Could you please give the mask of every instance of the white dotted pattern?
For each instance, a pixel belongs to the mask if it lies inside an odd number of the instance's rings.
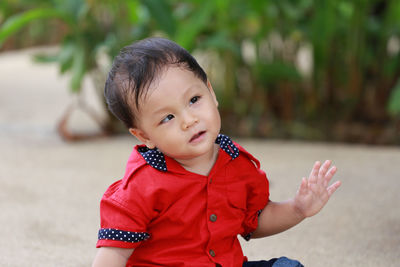
[[[163,171],[167,171],[167,167],[166,165],[165,158],[162,152],[157,149],[150,149],[146,147],[139,147],[138,151],[143,157],[149,165],[158,170]],[[222,134],[219,134],[215,142],[216,143],[220,145],[221,149],[231,156],[232,160],[239,156],[239,149],[234,145],[232,141],[229,137]]]
[[[147,239],[151,236],[147,232],[134,232],[124,231],[116,229],[110,228],[103,228],[99,230],[98,237],[99,240],[111,240],[136,243]],[[139,147],[138,151],[143,157],[149,165],[158,170],[166,172],[167,168],[165,158],[162,152],[157,149],[150,149],[146,147]],[[231,156],[232,160],[239,156],[239,152],[238,148],[234,145],[231,139],[227,136],[220,134],[216,139],[215,143],[220,145],[221,149]],[[251,233],[245,237],[247,240],[251,238]]]
[[[139,152],[143,157],[149,165],[158,170],[166,172],[167,170],[165,159],[163,153],[157,149],[149,149],[145,147],[141,147],[139,150]]]
[[[99,240],[104,240],[102,239],[120,241],[134,243],[139,242],[145,240],[149,238],[149,234],[144,232],[136,232],[124,231],[116,229],[110,228],[103,228],[99,230],[98,237]]]
[[[231,159],[234,159],[239,156],[239,149],[234,145],[232,141],[229,137],[222,134],[219,134],[216,140],[216,143],[220,145],[221,149],[223,150],[233,158]]]

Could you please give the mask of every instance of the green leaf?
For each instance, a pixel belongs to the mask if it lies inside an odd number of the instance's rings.
[[[60,50],[57,54],[53,55],[45,54],[38,54],[34,55],[34,60],[35,62],[44,63],[53,63],[57,62],[59,65],[61,74],[65,73],[67,70],[71,69],[74,58],[75,51],[76,47],[74,43],[69,41],[67,42],[61,46]]]
[[[296,68],[296,67],[288,63],[280,61],[269,63],[258,62],[255,66],[255,72],[257,75],[259,80],[264,84],[269,84],[277,82],[284,80],[297,81],[301,78],[299,73]]]
[[[152,19],[154,19],[158,25],[161,30],[165,32],[170,36],[174,36],[176,29],[176,23],[173,16],[172,15],[172,11],[170,7],[167,3],[167,1],[161,0],[142,0],[142,4],[144,4],[148,9],[151,15]]]
[[[50,8],[46,9],[33,9],[13,16],[6,20],[0,29],[0,48],[5,40],[10,37],[33,20],[49,18],[60,18],[66,21],[68,21],[65,14],[55,9]]]
[[[209,1],[204,1],[198,9],[195,9],[195,13],[188,20],[178,25],[182,26],[178,28],[177,35],[175,39],[177,43],[178,43],[182,46],[190,51],[192,50],[195,43],[196,36],[207,26],[211,18],[211,16],[215,8],[215,3],[211,0],[207,0]]]
[[[58,61],[60,65],[60,72],[63,73],[64,73],[72,67],[72,64],[74,60],[74,56],[75,52],[77,46],[72,42],[71,41],[67,41],[64,45],[61,46],[61,49],[58,55]]]
[[[236,43],[229,39],[225,33],[221,32],[217,32],[216,34],[211,36],[203,41],[198,45],[199,48],[204,49],[215,49],[223,51],[224,50],[228,50],[232,52],[237,56],[241,55],[240,47]]]
[[[33,56],[35,57],[33,58],[35,62],[44,63],[53,63],[58,61],[58,55],[39,54]]]
[[[129,20],[131,23],[135,23],[135,24],[139,22],[139,18],[138,14],[140,6],[139,6],[140,4],[136,1],[127,1],[127,5],[128,11]]]
[[[85,50],[83,46],[76,46],[76,48],[73,56],[72,69],[71,68],[72,73],[71,82],[71,86],[72,92],[76,93],[80,91],[82,82],[84,76],[86,71],[85,60]]]
[[[388,106],[387,108],[389,113],[393,115],[400,115],[400,78],[395,87],[394,87],[390,96]]]
[[[328,64],[329,56],[328,58],[329,53],[328,52],[331,46],[330,44],[332,41],[336,28],[335,29],[336,21],[336,14],[334,8],[332,8],[335,0],[330,0],[326,1],[316,1],[315,6],[316,11],[314,16],[312,17],[311,32],[311,39],[313,47],[315,66],[323,68]]]
[[[74,21],[78,21],[86,15],[88,10],[88,5],[86,0],[67,0],[69,1],[61,0],[54,0],[54,4],[52,4],[58,8],[58,10],[61,10],[67,14],[72,18],[74,18]]]

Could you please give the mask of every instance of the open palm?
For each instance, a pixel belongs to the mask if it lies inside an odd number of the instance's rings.
[[[338,189],[342,182],[338,181],[329,186],[330,181],[338,169],[335,166],[331,167],[331,161],[327,159],[322,165],[318,160],[314,165],[308,179],[304,177],[301,184],[299,189],[295,197],[295,206],[298,211],[302,216],[306,217],[310,217],[318,213],[325,205],[329,199],[332,194]]]

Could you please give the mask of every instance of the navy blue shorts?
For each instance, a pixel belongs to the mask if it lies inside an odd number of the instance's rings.
[[[279,257],[281,258],[276,258],[266,261],[265,260],[259,261],[250,261],[243,263],[243,267],[304,267],[300,262],[296,260],[292,260],[285,257]]]

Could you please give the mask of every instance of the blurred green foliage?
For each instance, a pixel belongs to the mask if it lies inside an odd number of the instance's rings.
[[[306,139],[352,141],[375,143],[400,143],[399,133],[400,97],[400,1],[392,0],[278,0],[190,0],[186,1],[170,0],[97,0],[34,0],[8,0],[0,3],[0,46],[8,37],[18,35],[24,26],[51,18],[61,21],[66,29],[62,34],[61,50],[55,55],[37,57],[42,61],[58,62],[61,72],[71,73],[71,90],[80,92],[83,77],[105,67],[98,61],[99,55],[106,54],[111,60],[122,47],[136,40],[155,35],[170,38],[195,54],[207,71],[219,98],[224,131],[229,134],[244,136],[302,138]]]

